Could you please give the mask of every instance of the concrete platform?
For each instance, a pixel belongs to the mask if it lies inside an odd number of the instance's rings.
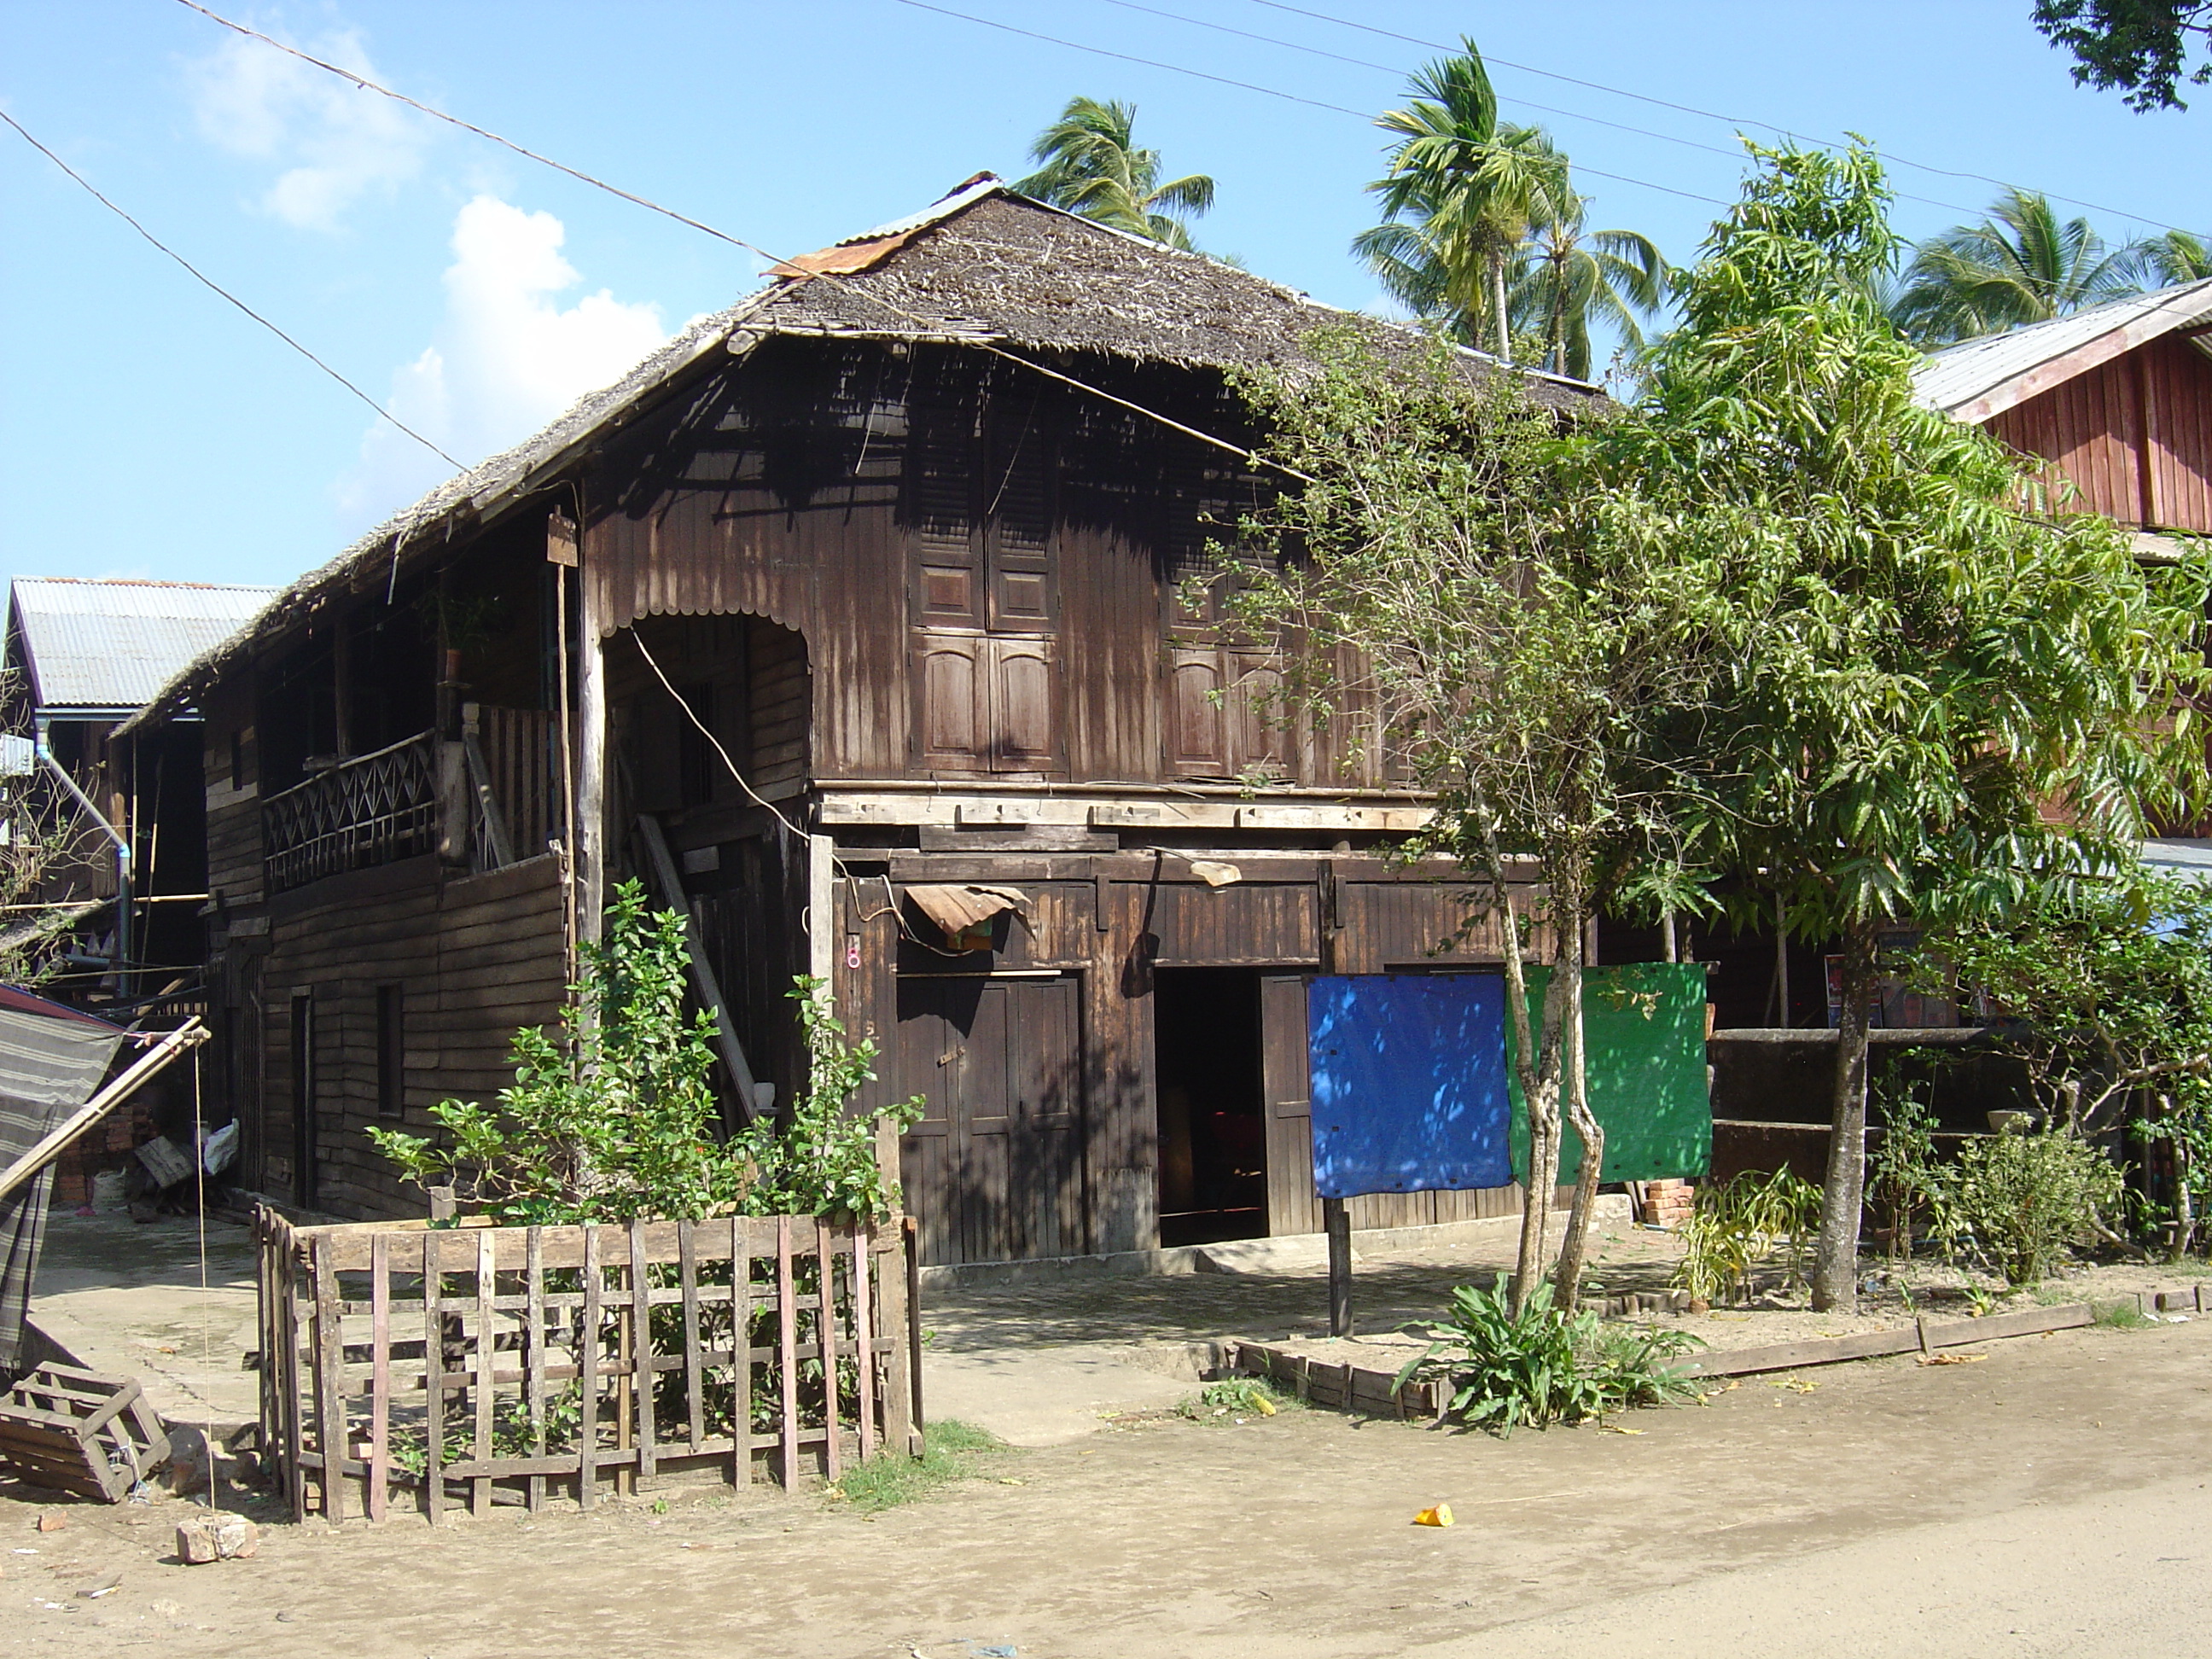
[[[155,1408],[169,1423],[204,1427],[212,1422],[219,1437],[258,1417],[257,1377],[242,1364],[258,1344],[253,1250],[246,1228],[210,1218],[206,1224],[207,1290],[201,1289],[199,1223],[193,1218],[166,1218],[139,1224],[125,1213],[83,1217],[59,1209],[51,1213],[30,1314],[30,1324],[72,1362],[106,1374],[137,1377]]]

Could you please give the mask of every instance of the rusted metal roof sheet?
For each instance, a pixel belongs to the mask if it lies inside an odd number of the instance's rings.
[[[11,584],[9,628],[11,655],[28,678],[30,695],[41,713],[131,712],[151,700],[174,675],[196,657],[216,646],[260,611],[276,595],[275,588],[59,578],[17,578]]]
[[[1922,404],[1975,425],[2162,335],[2212,325],[2212,279],[2128,298],[1945,349],[1931,356],[1916,375],[1916,396]]]

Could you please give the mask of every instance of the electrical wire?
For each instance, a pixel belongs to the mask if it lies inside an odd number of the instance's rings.
[[[376,413],[378,416],[460,471],[467,469],[442,448],[397,418],[363,390],[285,331],[210,277],[102,192],[29,131],[13,114],[0,107],[0,118],[95,200],[131,228],[139,236],[186,271],[191,277],[275,336]]]
[[[569,166],[556,160],[224,16],[194,0],[177,0],[179,4],[242,36],[258,41],[344,80],[472,134],[578,181],[671,219],[787,270],[797,269],[791,262],[750,241]],[[1176,420],[1165,414],[987,342],[974,341],[974,348],[1146,417],[1164,427],[1256,464],[1267,465],[1304,483],[1315,482],[1311,477],[1253,450]],[[827,272],[808,272],[808,276],[884,310],[904,322],[934,332],[944,325],[904,309],[880,295]]]
[[[1484,53],[1486,63],[1737,127],[1756,127],[1791,139],[1807,136],[1792,128],[1766,121],[1733,116]],[[1457,52],[1460,45],[1428,40],[1279,0],[1249,0],[1255,5],[1437,51]],[[1972,171],[1941,167],[1878,149],[1874,152],[1884,161],[1934,174],[1985,184],[2008,190],[2021,188],[2011,181]],[[2140,215],[2083,198],[2047,191],[2039,193],[2058,201],[2163,229],[2180,229],[2153,216]],[[1914,196],[1909,199],[1960,210],[1954,205]]]
[[[1371,122],[1374,112],[1305,97],[1254,82],[1237,80],[1167,61],[1149,58],[1069,40],[931,3],[927,0],[893,0],[896,3],[1076,51],[1160,70]],[[1577,170],[1585,176],[1606,179],[1722,208],[1733,205],[1723,199],[1639,178],[1578,165]],[[193,4],[195,0],[180,0],[180,3]]]

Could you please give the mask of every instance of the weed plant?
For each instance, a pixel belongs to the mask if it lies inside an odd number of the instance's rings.
[[[924,1427],[924,1449],[919,1457],[908,1456],[902,1449],[887,1449],[856,1466],[828,1488],[829,1496],[860,1513],[873,1513],[916,1500],[944,1487],[984,1474],[1012,1449],[988,1431],[957,1419],[939,1419]]]
[[[1692,1389],[1669,1363],[1703,1343],[1686,1332],[1604,1325],[1594,1313],[1556,1308],[1549,1285],[1537,1285],[1516,1316],[1507,1275],[1501,1273],[1489,1290],[1462,1285],[1453,1291],[1450,1317],[1429,1328],[1430,1346],[1398,1372],[1395,1389],[1417,1377],[1438,1377],[1452,1389],[1444,1414],[1507,1437],[1517,1427],[1598,1418],[1635,1407],[1661,1405],[1686,1396]]]
[[[1282,1409],[1297,1407],[1301,1402],[1283,1394],[1264,1379],[1239,1377],[1212,1382],[1178,1404],[1177,1414],[1193,1420],[1209,1423],[1277,1415]]]
[[[1770,1175],[1749,1170],[1699,1191],[1693,1212],[1679,1231],[1686,1251],[1670,1281],[1695,1297],[1717,1304],[1744,1296],[1753,1270],[1779,1255],[1790,1284],[1801,1282],[1807,1246],[1820,1224],[1820,1190],[1785,1168]]]

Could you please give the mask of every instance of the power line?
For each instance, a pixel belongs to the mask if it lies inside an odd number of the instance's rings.
[[[226,17],[192,0],[178,2],[223,27],[436,119],[467,131],[586,185],[660,215],[785,269],[795,269],[789,261],[751,242],[586,173]],[[977,340],[974,348],[1149,419],[1160,425],[1252,462],[1267,465],[1304,483],[1313,482],[1308,476],[1249,449],[1181,422],[1167,415],[997,346]],[[882,295],[827,272],[811,272],[810,277],[878,307],[902,320],[928,331],[942,325],[902,308]]]
[[[194,279],[287,344],[390,424],[461,472],[467,468],[426,437],[398,419],[355,383],[272,321],[228,291],[149,231],[141,222],[105,195],[29,131],[14,116],[0,107],[0,121],[3,121],[100,204],[131,228],[139,236],[186,271]]]
[[[1731,116],[1484,53],[1486,63],[1736,127],[1755,127],[1790,138],[1804,137],[1796,130],[1767,121]],[[1456,52],[1459,46],[1410,35],[1279,0],[1251,0],[1252,4],[1434,50]],[[2015,182],[1972,171],[1940,167],[1878,149],[1874,152],[1884,161],[1933,174],[1987,184],[2005,190],[2021,189]],[[2132,213],[2089,200],[2053,191],[2042,191],[2052,199],[2163,229],[2179,228],[2155,217]],[[1960,211],[1978,211],[1917,197],[1908,198]]]
[[[1343,114],[1367,122],[1373,120],[1372,112],[1310,98],[1255,83],[1217,75],[1170,62],[1144,58],[1111,49],[1076,41],[917,0],[894,0],[897,3],[1061,47],[1164,70],[1309,106]],[[1624,183],[1723,208],[1733,205],[1723,199],[1638,178],[1577,166],[1582,174]],[[194,0],[181,0],[181,3],[192,4]]]

